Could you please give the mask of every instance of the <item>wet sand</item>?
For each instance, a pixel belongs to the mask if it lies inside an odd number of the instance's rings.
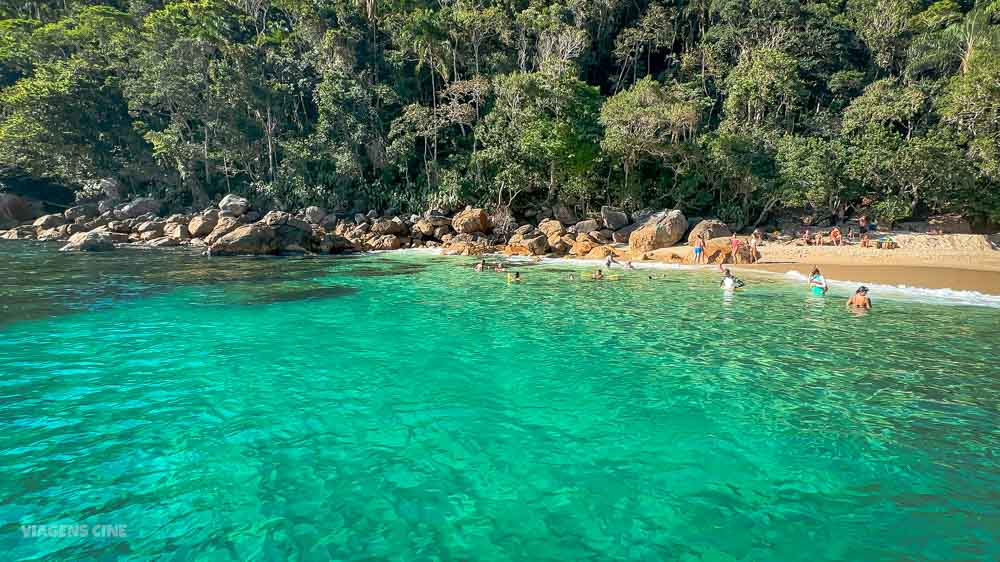
[[[910,265],[882,265],[866,264],[852,265],[813,263],[789,263],[765,263],[731,266],[735,269],[760,270],[782,273],[795,270],[805,276],[809,275],[813,266],[818,266],[827,279],[842,281],[854,281],[859,283],[901,285],[934,289],[949,289],[980,292],[985,294],[1000,295],[1000,271],[988,271],[949,267]]]

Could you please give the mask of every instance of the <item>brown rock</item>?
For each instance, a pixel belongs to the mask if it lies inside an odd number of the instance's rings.
[[[484,209],[468,207],[456,215],[452,220],[452,226],[455,231],[461,234],[481,233],[488,232],[490,225],[489,218]]]
[[[240,226],[217,239],[209,248],[209,255],[265,255],[277,253],[279,248],[275,229],[265,224],[257,223],[253,224]]]
[[[707,219],[701,221],[693,227],[688,237],[688,244],[693,245],[696,239],[700,236],[704,235],[706,239],[725,237],[729,237],[732,233],[725,223],[716,219]]]
[[[671,246],[680,240],[687,228],[687,221],[683,214],[677,210],[664,213],[660,213],[649,218],[647,222],[631,233],[629,240],[629,249],[632,254],[636,255],[662,248]]]

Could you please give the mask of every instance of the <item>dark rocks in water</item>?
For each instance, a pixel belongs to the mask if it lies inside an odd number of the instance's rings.
[[[208,253],[213,256],[234,255],[251,255],[276,254],[279,250],[277,233],[274,228],[257,222],[256,224],[240,226],[215,241],[209,248]]]
[[[347,286],[332,285],[328,286],[306,287],[283,290],[279,287],[265,287],[260,291],[254,291],[255,294],[250,295],[242,302],[249,305],[262,305],[275,303],[336,298],[355,294],[360,291],[356,288]]]
[[[63,215],[55,214],[49,214],[41,217],[35,220],[32,225],[37,228],[42,229],[49,229],[58,227],[63,225],[67,222],[65,217]]]
[[[112,238],[108,233],[99,231],[91,231],[84,233],[77,233],[70,237],[68,243],[60,249],[63,251],[82,251],[93,252],[114,250],[114,243]]]

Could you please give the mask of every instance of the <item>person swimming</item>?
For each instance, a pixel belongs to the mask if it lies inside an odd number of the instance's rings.
[[[508,283],[521,283],[522,279],[520,275],[520,272],[514,272],[513,274],[509,273],[508,274]]]
[[[603,280],[604,278],[604,274],[602,270],[598,269],[592,274],[591,278],[594,280]]]
[[[744,282],[738,278],[732,275],[730,269],[726,268],[724,271],[725,275],[721,281],[719,285],[728,291],[736,289],[745,286]]]
[[[486,270],[487,266],[486,260],[485,259],[475,265],[474,270],[477,272],[481,272]]]
[[[872,307],[871,301],[868,295],[868,287],[861,285],[856,291],[848,300],[846,304],[848,309],[859,309],[870,310]]]
[[[817,295],[825,295],[829,288],[827,282],[821,273],[818,267],[814,267],[810,275],[809,280],[810,290]]]
[[[505,272],[507,271],[503,264],[498,262],[495,267],[494,270],[496,272]]]

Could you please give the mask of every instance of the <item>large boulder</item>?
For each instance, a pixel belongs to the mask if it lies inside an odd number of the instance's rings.
[[[628,215],[624,212],[609,206],[602,206],[601,211],[602,220],[607,228],[614,231],[621,229],[629,224],[629,220]]]
[[[728,226],[723,222],[716,219],[707,219],[701,221],[694,226],[688,236],[688,244],[693,245],[697,238],[702,237],[709,239],[723,237],[728,237],[732,234]]]
[[[539,230],[549,237],[556,236],[562,236],[566,231],[564,226],[559,220],[547,219],[540,222],[537,229]]]
[[[368,242],[368,247],[372,250],[376,251],[385,250],[395,250],[400,248],[402,244],[401,240],[398,236],[391,234],[386,234],[384,235],[377,235]]]
[[[293,252],[313,251],[314,242],[311,225],[300,219],[296,218],[289,213],[280,211],[271,211],[260,221],[274,230],[279,250]]]
[[[37,233],[35,227],[28,225],[22,225],[9,230],[0,236],[0,238],[8,240],[26,240],[35,239]]]
[[[279,249],[278,239],[275,229],[265,224],[256,223],[240,226],[226,234],[211,244],[208,251],[210,255],[263,255],[276,254]]]
[[[403,235],[407,233],[406,227],[399,219],[388,219],[382,218],[374,221],[371,226],[370,232],[376,235]]]
[[[680,240],[687,229],[687,221],[682,212],[678,210],[673,210],[668,212],[659,213],[650,217],[644,224],[631,233],[629,240],[629,249],[632,254],[639,254],[674,245]]]
[[[452,232],[450,225],[443,225],[435,228],[433,235],[433,237],[439,240],[443,240],[444,237],[451,234]]]
[[[124,219],[133,218],[137,218],[143,215],[156,215],[160,210],[162,205],[159,200],[151,198],[140,198],[134,200],[119,207],[116,211],[116,217]]]
[[[10,193],[0,193],[0,229],[4,226],[14,226],[24,222],[32,220],[42,215],[42,206],[41,202],[29,199]]]
[[[490,226],[489,217],[484,209],[468,207],[454,216],[452,220],[452,228],[457,232],[461,234],[483,233],[488,231]]]
[[[218,221],[214,229],[207,235],[203,237],[204,242],[209,246],[211,246],[223,237],[241,226],[241,223],[236,218],[230,217],[221,217]]]
[[[579,220],[574,210],[570,207],[562,203],[558,203],[551,209],[556,220],[565,225],[570,226],[576,224]]]
[[[326,210],[317,206],[309,206],[303,210],[303,218],[308,222],[312,224],[320,224],[323,219],[327,216]]]
[[[144,221],[136,226],[133,231],[149,239],[157,238],[163,235],[164,229],[167,223],[160,221]]]
[[[52,229],[63,225],[66,223],[66,219],[63,215],[55,214],[41,216],[33,222],[33,226],[40,229]]]
[[[219,209],[222,211],[226,211],[231,213],[237,217],[241,216],[248,211],[250,206],[249,202],[246,198],[230,193],[225,196],[219,203]]]
[[[588,219],[576,223],[574,230],[578,233],[587,233],[595,231],[600,230],[601,226],[597,220],[593,219]]]
[[[420,219],[415,222],[412,228],[412,231],[426,237],[433,237],[435,228],[434,224],[429,220],[425,219]]]
[[[114,243],[112,238],[107,232],[97,231],[91,231],[72,235],[69,239],[67,244],[61,248],[61,251],[84,251],[93,252],[114,250]]]
[[[95,218],[100,214],[96,205],[87,204],[85,205],[80,205],[69,208],[63,213],[66,220],[71,222],[79,220],[83,220]]]
[[[213,213],[204,213],[192,218],[187,227],[189,232],[192,237],[204,237],[211,233],[215,228],[219,221],[219,216],[217,211]]]
[[[169,223],[163,228],[163,233],[167,238],[178,241],[182,240],[186,240],[191,237],[187,225],[182,223]]]

